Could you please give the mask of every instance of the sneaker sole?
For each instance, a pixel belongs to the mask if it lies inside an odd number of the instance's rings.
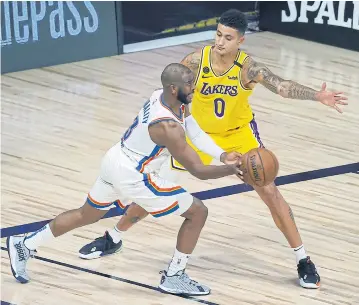
[[[158,287],[160,291],[164,292],[165,293],[173,294],[178,295],[194,296],[205,295],[209,295],[211,291],[198,292],[194,292],[188,293],[190,292],[180,291],[175,289],[171,289],[163,286],[161,285],[158,286]]]
[[[11,270],[14,277],[19,283],[24,284],[28,283],[30,281],[20,276],[17,276],[17,274],[15,270],[14,270],[12,265],[12,261],[11,257],[13,256],[12,247],[10,247],[10,239],[12,239],[12,236],[11,236],[7,238],[6,242],[8,255],[9,257]]]
[[[316,283],[318,284],[310,283],[306,283],[302,280],[304,279],[299,279],[299,283],[301,287],[308,289],[316,289],[320,288],[320,282]]]
[[[101,258],[103,257],[112,255],[118,253],[122,251],[123,247],[121,246],[120,248],[113,252],[109,253],[107,253],[99,251],[93,252],[89,254],[85,254],[79,253],[79,257],[82,259],[89,260]]]

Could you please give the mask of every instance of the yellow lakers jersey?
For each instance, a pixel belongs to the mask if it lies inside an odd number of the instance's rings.
[[[247,124],[253,119],[253,114],[247,98],[252,94],[252,89],[246,89],[241,82],[241,70],[244,62],[248,55],[244,51],[239,51],[232,67],[221,75],[217,75],[213,70],[211,66],[211,60],[212,46],[205,46],[202,50],[201,62],[196,80],[196,87],[192,102],[191,109],[192,114],[202,129],[207,133],[218,134],[238,128]]]

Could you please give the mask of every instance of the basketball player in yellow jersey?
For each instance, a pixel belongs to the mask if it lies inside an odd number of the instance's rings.
[[[192,115],[204,131],[223,149],[229,151],[237,151],[243,154],[251,149],[263,146],[260,139],[253,113],[247,101],[255,85],[259,83],[274,93],[286,98],[317,101],[334,108],[340,113],[341,109],[337,105],[346,105],[346,98],[341,96],[341,92],[332,92],[326,91],[325,84],[317,91],[289,80],[285,80],[271,72],[266,66],[255,61],[240,49],[247,26],[247,22],[244,14],[233,9],[226,12],[221,16],[213,46],[207,46],[202,49],[190,54],[183,59],[182,63],[190,68],[196,75],[196,87],[192,103]],[[296,257],[298,277],[300,285],[306,288],[318,288],[320,284],[320,278],[313,263],[307,255],[295,222],[292,210],[277,188],[274,183],[264,187],[254,187],[255,190],[268,207],[275,223],[284,235],[293,249]],[[117,225],[102,237],[83,247],[80,251],[80,256],[89,259],[114,253],[122,248],[122,239],[124,232],[148,214],[134,203],[126,212]],[[212,161],[212,157],[197,150],[203,162],[207,165]],[[173,161],[173,167],[181,169],[180,165]]]
[[[183,64],[189,66],[193,71],[197,73],[196,86],[194,97],[195,102],[192,106],[191,113],[203,130],[212,137],[216,144],[226,151],[237,151],[243,154],[254,148],[263,146],[258,133],[257,127],[248,99],[252,93],[252,89],[245,86],[242,81],[243,66],[248,57],[246,53],[237,49],[233,56],[232,63],[227,66],[218,65],[214,60],[218,54],[215,47],[211,46],[206,46],[201,50],[188,56],[183,60]],[[210,164],[214,158],[196,149],[205,165]],[[172,167],[182,169],[178,163],[174,162]],[[194,60],[197,58],[197,68],[194,67]]]

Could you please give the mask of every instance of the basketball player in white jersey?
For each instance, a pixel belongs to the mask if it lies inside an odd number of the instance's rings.
[[[62,213],[41,229],[25,236],[12,236],[7,239],[7,246],[13,275],[20,283],[27,283],[29,279],[26,269],[27,261],[36,251],[38,247],[76,228],[91,224],[101,219],[111,206],[119,206],[123,208],[134,201],[154,217],[159,217],[173,213],[185,218],[179,232],[174,256],[167,270],[163,271],[159,288],[169,293],[193,295],[205,295],[210,293],[210,288],[190,279],[185,270],[188,259],[195,247],[207,217],[207,208],[199,199],[195,198],[180,186],[166,178],[161,169],[171,155],[183,165],[191,174],[200,179],[214,179],[235,174],[242,178],[239,168],[241,154],[224,152],[201,130],[196,122],[190,115],[186,117],[185,106],[191,102],[194,89],[194,76],[190,69],[180,64],[170,64],[163,71],[161,77],[163,89],[155,91],[143,107],[120,141],[107,152],[102,161],[100,174],[88,195],[87,202],[80,208]],[[204,150],[226,164],[217,166],[211,165],[205,167],[195,151],[187,144],[185,130],[191,139],[200,141]]]

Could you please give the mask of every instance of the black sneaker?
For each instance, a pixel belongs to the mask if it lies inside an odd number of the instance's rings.
[[[108,232],[106,231],[104,235],[101,237],[97,238],[92,242],[86,245],[79,250],[79,257],[85,259],[94,259],[116,253],[122,250],[122,239],[118,244],[114,243],[112,238]]]
[[[299,282],[302,287],[307,288],[316,289],[320,287],[320,277],[313,262],[311,261],[309,255],[307,258],[300,260],[297,266],[297,269],[299,278]]]

